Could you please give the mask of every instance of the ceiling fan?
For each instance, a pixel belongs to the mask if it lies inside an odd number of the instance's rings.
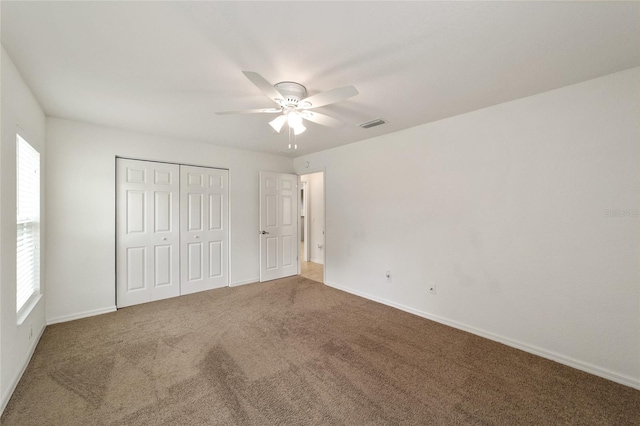
[[[281,114],[269,123],[278,134],[286,122],[297,136],[306,130],[302,120],[307,120],[324,126],[335,127],[340,125],[341,121],[323,114],[311,110],[311,109],[335,103],[353,97],[359,93],[354,86],[345,86],[307,97],[307,90],[301,83],[286,81],[272,85],[257,72],[243,71],[244,75],[267,96],[278,105],[274,108],[216,112],[217,115],[262,113],[273,114]]]

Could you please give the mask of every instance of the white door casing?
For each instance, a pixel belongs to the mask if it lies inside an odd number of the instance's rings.
[[[309,205],[309,186],[307,182],[301,182],[299,179],[299,183],[302,187],[302,192],[304,196],[303,205],[303,220],[303,231],[304,235],[303,242],[302,246],[303,246],[301,255],[303,258],[302,260],[306,262],[309,261],[310,242],[309,239],[309,216],[310,212]]]
[[[116,159],[117,204],[116,230],[117,280],[117,307],[123,307],[176,296],[180,294],[179,268],[179,165],[135,160]]]
[[[222,287],[229,286],[228,260],[229,242],[228,170],[189,166],[180,166],[180,210],[181,294],[187,294]]]
[[[298,252],[299,248],[298,231],[298,196],[297,189],[298,175],[267,172],[260,172],[260,282],[262,282],[298,274]]]

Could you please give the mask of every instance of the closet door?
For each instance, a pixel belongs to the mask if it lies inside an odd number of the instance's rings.
[[[228,171],[224,170],[200,167],[186,166],[180,166],[181,180],[180,194],[181,202],[180,206],[181,214],[181,294],[187,294],[227,286],[229,285],[228,268],[229,221],[228,194]]]
[[[180,294],[179,279],[180,264],[179,253],[179,165],[134,160],[116,159],[117,213],[116,217],[117,295],[117,306],[122,307],[176,296]]]

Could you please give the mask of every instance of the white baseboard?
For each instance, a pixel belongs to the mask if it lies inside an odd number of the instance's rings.
[[[30,350],[26,361],[23,366],[18,373],[14,378],[11,383],[11,384],[5,393],[0,401],[0,416],[1,416],[18,384],[27,368],[29,364],[37,346],[47,326],[43,326],[40,332],[37,337],[34,341]]]
[[[334,283],[326,282],[325,284],[329,286],[391,307],[458,329],[513,347],[524,351],[577,369],[612,381],[627,386],[640,390],[640,380],[624,375],[616,373],[601,367],[534,346],[514,340],[480,329],[455,321],[425,312],[366,293],[347,288]]]
[[[114,312],[117,310],[116,306],[112,306],[103,308],[67,315],[47,319],[47,325],[50,325],[58,323],[66,322],[78,319],[99,315],[107,313]]]
[[[255,277],[257,278],[248,279],[250,280],[237,281],[229,284],[230,287],[234,287],[243,285],[248,284],[259,282],[259,277]]]
[[[324,263],[323,259],[315,258],[310,258],[310,262],[312,262],[314,263],[323,265]]]

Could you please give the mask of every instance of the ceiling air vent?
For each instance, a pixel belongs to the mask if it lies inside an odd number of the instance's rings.
[[[380,125],[387,123],[383,120],[379,118],[371,121],[359,124],[358,126],[362,128],[366,129]]]

